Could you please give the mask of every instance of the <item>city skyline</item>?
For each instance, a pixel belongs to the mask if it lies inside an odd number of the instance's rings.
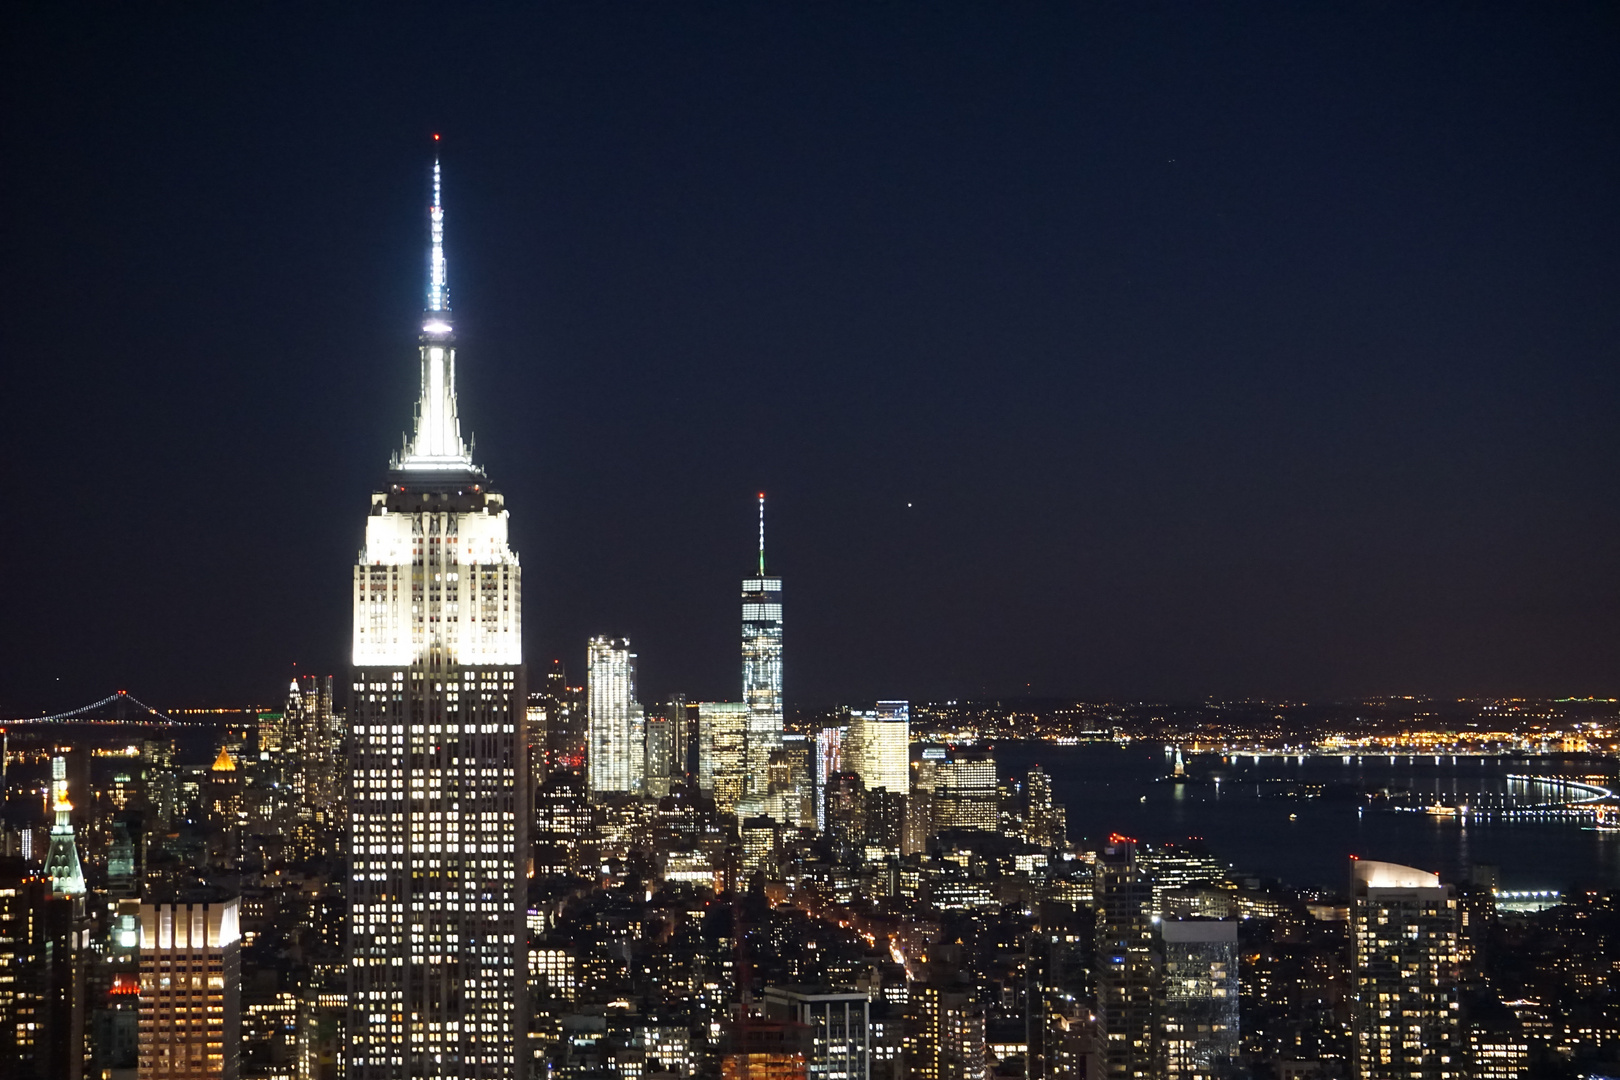
[[[1583,1080],[1620,1074],[1620,519],[1606,493],[1620,464],[1620,211],[1620,8],[1353,7],[1012,8],[821,6],[412,9],[24,12],[8,24],[0,343],[13,359],[0,449],[14,492],[0,696],[0,1063],[19,1080]]]
[[[1096,698],[1331,697],[1370,693],[1612,695],[1620,628],[1607,612],[1620,580],[1606,487],[1620,457],[1613,426],[1617,221],[1603,194],[1615,174],[1613,9],[1577,5],[1557,13],[1500,10],[1456,22],[1441,11],[1198,11],[1167,37],[1149,13],[1052,12],[1002,19],[841,9],[803,26],[783,11],[735,21],[699,11],[515,16],[495,39],[469,14],[446,12],[441,26],[355,15],[309,35],[291,17],[135,20],[78,47],[69,14],[35,11],[17,27],[16,133],[0,291],[19,401],[0,448],[9,476],[44,468],[38,526],[14,531],[15,558],[38,570],[19,581],[0,645],[13,660],[0,704],[46,712],[126,687],[155,702],[269,700],[273,669],[335,674],[347,649],[340,576],[329,571],[361,543],[342,511],[410,396],[385,377],[419,280],[420,146],[441,131],[447,173],[467,199],[447,254],[465,298],[458,329],[493,377],[466,388],[460,422],[503,461],[506,490],[526,507],[513,539],[545,573],[528,595],[527,661],[581,670],[586,640],[605,626],[638,642],[646,697],[730,698],[730,591],[759,489],[771,493],[774,549],[793,578],[794,701],[1054,695]],[[297,520],[268,520],[262,493],[296,489],[308,511]],[[152,569],[184,565],[187,587],[170,587]],[[387,408],[353,408],[381,386]]]

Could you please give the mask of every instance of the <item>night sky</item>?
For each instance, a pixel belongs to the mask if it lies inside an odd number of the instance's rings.
[[[432,133],[443,132],[451,300],[458,319],[462,427],[511,509],[531,666],[561,657],[579,682],[589,634],[629,635],[640,657],[642,700],[739,696],[739,581],[753,566],[755,491],[769,493],[769,567],[786,578],[786,693],[791,703],[1026,694],[1132,698],[1620,692],[1620,62],[1620,9],[1612,4],[931,5],[861,4],[458,6],[135,5],[98,12],[13,4],[0,27],[0,334],[5,386],[0,712],[74,707],[121,687],[154,704],[271,703],[292,673],[346,670],[351,578],[369,499],[412,416]]]

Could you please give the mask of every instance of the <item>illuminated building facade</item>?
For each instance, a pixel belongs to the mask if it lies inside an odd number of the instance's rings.
[[[736,1022],[729,1034],[730,1047],[721,1060],[721,1080],[808,1080],[809,1032],[805,1026],[793,1021],[747,1018]]]
[[[809,1029],[811,1041],[807,1064],[809,1080],[871,1080],[871,1039],[870,998],[865,992],[833,992],[823,988],[787,985],[765,987],[764,999],[765,1013],[769,1018],[795,1021]]]
[[[828,727],[817,732],[814,747],[815,812],[817,831],[826,829],[826,786],[830,778],[843,770],[843,743],[848,727]]]
[[[652,799],[663,798],[669,794],[672,785],[684,777],[685,715],[687,710],[683,702],[677,701],[646,712],[644,717],[646,738],[646,796]]]
[[[905,1045],[908,1075],[923,1080],[986,1080],[988,1075],[986,1031],[984,1010],[971,985],[966,985],[959,979],[936,979],[913,985],[908,1003]]]
[[[1026,840],[1036,846],[1063,848],[1067,846],[1066,814],[1063,807],[1054,803],[1051,791],[1051,777],[1037,764],[1027,773],[1027,810],[1025,818]]]
[[[743,699],[748,708],[746,759],[747,794],[764,796],[771,754],[781,748],[784,721],[783,698],[783,633],[782,578],[766,576],[764,548],[764,496],[759,495],[758,575],[742,581],[742,671]]]
[[[698,785],[703,793],[714,799],[718,812],[735,813],[745,793],[746,753],[750,707],[746,702],[702,702],[698,706],[699,742]]]
[[[190,903],[142,903],[140,907],[140,990],[137,1057],[141,1080],[236,1080],[239,1074],[240,1026],[240,959],[239,902],[235,897]]]
[[[72,816],[74,808],[68,797],[67,764],[65,757],[57,756],[52,758],[52,799],[54,819],[50,834],[50,843],[44,868],[45,876],[50,879],[53,896],[60,898],[85,896],[86,885],[76,844]]]
[[[587,656],[588,673],[587,686],[589,745],[587,761],[590,794],[594,800],[610,795],[638,795],[645,791],[645,723],[641,705],[636,700],[636,655],[630,651],[628,640],[597,636],[589,641]]]
[[[1461,947],[1458,902],[1451,887],[1442,885],[1436,874],[1390,863],[1356,859],[1352,864],[1350,924],[1353,986],[1351,1013],[1355,1049],[1354,1074],[1359,1080],[1442,1080],[1470,1075],[1461,1038],[1456,979]]]
[[[1000,824],[998,783],[994,758],[986,751],[954,749],[947,756],[934,761],[935,793],[934,815],[936,830],[953,829],[999,831]]]
[[[1116,838],[1099,853],[1095,867],[1097,1017],[1105,1076],[1113,1080],[1154,1080],[1164,1074],[1159,1066],[1158,1017],[1159,984],[1153,936],[1151,879],[1137,863],[1134,842]]]
[[[525,924],[529,805],[519,557],[508,546],[508,512],[462,441],[457,414],[455,343],[446,289],[439,165],[435,161],[430,283],[420,338],[420,396],[413,435],[392,462],[386,489],[373,495],[361,555],[354,573],[354,669],[350,715],[348,1076],[353,1080],[516,1077],[526,1006]]]
[[[278,724],[275,778],[287,788],[287,801],[293,820],[294,854],[301,858],[311,858],[328,849],[342,827],[343,776],[338,766],[342,756],[342,738],[335,715],[333,677],[305,676],[290,683],[286,707]]]
[[[1229,1075],[1239,1044],[1239,952],[1236,921],[1228,920],[1163,921],[1160,926],[1163,955],[1163,998],[1161,1021],[1165,1077],[1175,1080],[1212,1080]]]
[[[909,791],[911,776],[909,757],[909,703],[902,701],[878,702],[875,710],[851,713],[846,741],[844,770],[859,773],[868,791],[882,789],[901,794]]]

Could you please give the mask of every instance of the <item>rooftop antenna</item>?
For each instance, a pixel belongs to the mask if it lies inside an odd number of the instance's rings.
[[[758,496],[759,509],[758,554],[759,576],[763,578],[765,574],[764,531],[764,505],[765,495],[761,491]]]

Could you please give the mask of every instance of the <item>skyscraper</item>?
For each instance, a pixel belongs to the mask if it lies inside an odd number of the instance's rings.
[[[1239,1045],[1239,950],[1235,920],[1164,921],[1160,925],[1164,964],[1161,1018],[1164,1076],[1177,1080],[1213,1080],[1228,1073]]]
[[[240,1072],[240,964],[239,899],[221,895],[186,903],[140,903],[140,986],[138,1056],[140,1077],[160,1080],[236,1080]]]
[[[1095,869],[1097,1015],[1103,1046],[1104,1075],[1112,1080],[1147,1080],[1164,1074],[1159,1065],[1157,1009],[1159,991],[1153,944],[1151,881],[1135,861],[1135,842],[1116,836],[1099,854]]]
[[[1354,1075],[1359,1080],[1443,1080],[1470,1075],[1461,1038],[1457,999],[1457,968],[1459,957],[1459,911],[1453,890],[1432,873],[1385,862],[1357,860],[1352,863],[1350,928],[1354,987],[1351,1008],[1355,1052]]]
[[[952,748],[947,756],[934,762],[935,786],[935,823],[939,829],[964,829],[994,832],[999,830],[999,795],[995,759],[989,750]]]
[[[290,683],[287,704],[280,726],[280,781],[289,788],[293,815],[293,854],[300,859],[309,859],[328,849],[343,821],[337,804],[344,786],[336,758],[341,748],[334,713],[333,677],[305,676]],[[357,606],[357,640],[359,627]]]
[[[385,489],[373,494],[363,547],[354,574],[354,632],[349,784],[350,906],[349,1076],[354,1080],[517,1077],[525,1011],[525,897],[528,815],[524,671],[521,660],[520,561],[508,545],[508,513],[462,441],[457,414],[455,342],[447,294],[439,163],[434,163],[428,300],[420,334],[420,395],[413,435],[392,462]]]
[[[764,548],[764,493],[759,494],[758,575],[742,581],[742,667],[743,699],[749,708],[745,765],[749,795],[764,796],[771,754],[781,747],[784,721],[782,667],[783,645],[782,578],[766,576]]]
[[[704,703],[698,705],[699,744],[698,785],[701,791],[714,799],[717,809],[722,813],[734,813],[743,797],[745,785],[747,727],[750,715],[747,702]]]
[[[902,795],[908,792],[911,779],[909,756],[909,703],[904,701],[883,701],[872,711],[852,713],[844,749],[846,770],[861,775],[867,790],[884,789]]]
[[[635,685],[636,655],[630,651],[628,640],[597,636],[589,641],[587,659],[587,686],[589,741],[587,761],[590,794],[593,799],[615,794],[642,794],[645,789],[645,724],[641,705],[637,702]]]

